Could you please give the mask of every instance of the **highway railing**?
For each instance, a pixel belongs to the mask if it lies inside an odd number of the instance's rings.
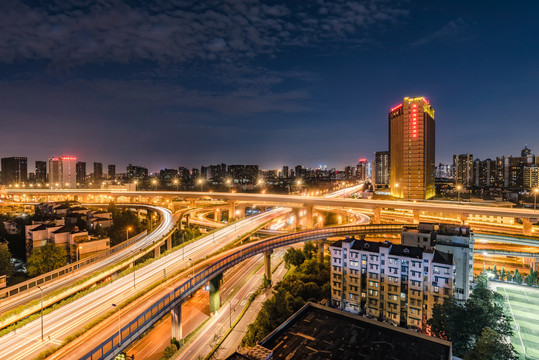
[[[116,253],[138,241],[143,237],[147,235],[147,229],[137,235],[107,250],[90,257],[75,262],[23,282],[4,289],[0,290],[0,299],[4,299],[21,293],[22,292],[29,290],[47,282],[54,280],[63,275],[69,274],[81,268],[94,263],[104,258]]]
[[[343,226],[319,229],[279,236],[264,240],[245,247],[232,254],[225,257],[210,265],[180,285],[171,292],[160,299],[126,325],[121,328],[120,333],[115,333],[85,356],[80,359],[84,360],[112,359],[146,331],[176,306],[182,303],[192,294],[216,276],[241,262],[251,257],[280,247],[302,242],[319,240],[337,236],[354,235],[385,234],[400,234],[405,225],[354,225],[352,226]]]

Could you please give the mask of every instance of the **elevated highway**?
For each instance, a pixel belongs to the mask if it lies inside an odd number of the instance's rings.
[[[133,276],[125,276],[49,313],[44,316],[44,341],[41,340],[39,319],[31,322],[19,329],[0,338],[2,345],[0,353],[0,359],[25,359],[32,358],[42,351],[57,345],[95,319],[112,310],[111,304],[121,304],[139,293],[143,292],[165,276],[188,267],[195,259],[202,259],[229,243],[237,240],[241,235],[249,233],[267,222],[286,214],[290,209],[276,209],[241,221],[204,237],[180,250],[172,252],[133,272]]]
[[[382,209],[398,209],[412,211],[417,222],[422,212],[435,212],[456,214],[464,222],[470,215],[519,219],[522,223],[523,234],[532,235],[532,225],[538,221],[539,213],[529,209],[499,207],[466,203],[431,201],[404,201],[332,198],[326,197],[245,193],[203,192],[163,191],[135,191],[100,189],[16,189],[10,188],[4,190],[3,196],[10,198],[17,197],[21,199],[46,199],[47,197],[64,196],[76,197],[83,202],[90,196],[100,196],[117,201],[121,199],[128,202],[150,201],[154,199],[164,199],[171,203],[175,199],[182,199],[196,201],[196,199],[211,199],[228,201],[230,205],[230,214],[234,217],[236,206],[240,203],[274,205],[306,208],[308,213],[312,214],[312,208],[322,206],[335,208],[362,209],[370,210],[374,213],[373,220],[376,224],[380,222],[380,213]]]

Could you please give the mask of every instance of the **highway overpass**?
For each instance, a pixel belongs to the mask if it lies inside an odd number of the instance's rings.
[[[130,203],[160,201],[170,204],[176,199],[182,199],[194,202],[198,199],[210,199],[221,200],[229,202],[229,217],[234,217],[236,213],[236,207],[251,204],[281,206],[306,209],[307,217],[311,217],[307,228],[312,228],[312,213],[313,207],[325,207],[369,210],[373,212],[373,223],[380,223],[380,213],[382,209],[394,209],[407,210],[413,212],[415,221],[419,223],[421,212],[435,212],[455,214],[464,222],[470,215],[519,219],[522,223],[522,227],[524,235],[532,235],[532,225],[538,221],[539,213],[529,209],[500,207],[465,203],[425,201],[404,201],[330,198],[326,197],[248,193],[161,191],[136,191],[101,189],[31,189],[9,188],[3,190],[0,195],[9,198],[18,197],[22,200],[46,200],[50,198],[65,196],[84,202],[91,198],[100,197],[107,200],[118,201],[125,201]]]

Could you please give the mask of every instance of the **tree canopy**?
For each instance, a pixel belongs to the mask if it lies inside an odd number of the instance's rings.
[[[459,357],[464,357],[472,359],[490,359],[494,360],[499,358],[488,358],[474,357],[474,352],[478,350],[479,343],[486,329],[496,332],[503,341],[513,334],[509,318],[504,307],[503,296],[489,289],[487,285],[486,277],[481,276],[476,279],[476,287],[467,301],[459,304],[454,298],[448,298],[441,304],[435,304],[433,308],[433,317],[427,321],[431,331],[437,337],[451,341],[453,345],[453,354]],[[515,349],[509,344],[513,353]]]
[[[43,246],[33,249],[31,254],[28,259],[27,266],[28,275],[31,277],[37,276],[63,266],[67,264],[66,252],[64,248],[53,244],[47,244]]]
[[[5,275],[9,277],[13,274],[12,256],[7,246],[8,245],[2,244],[0,242],[0,275]]]

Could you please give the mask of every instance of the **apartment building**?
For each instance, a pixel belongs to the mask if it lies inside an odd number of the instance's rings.
[[[389,242],[376,242],[350,238],[335,242],[331,247],[331,303],[334,307],[354,313],[365,313],[370,316],[397,325],[420,329],[425,327],[427,319],[431,317],[434,304],[443,302],[444,298],[451,297],[454,274],[453,255],[433,249],[393,244]]]

